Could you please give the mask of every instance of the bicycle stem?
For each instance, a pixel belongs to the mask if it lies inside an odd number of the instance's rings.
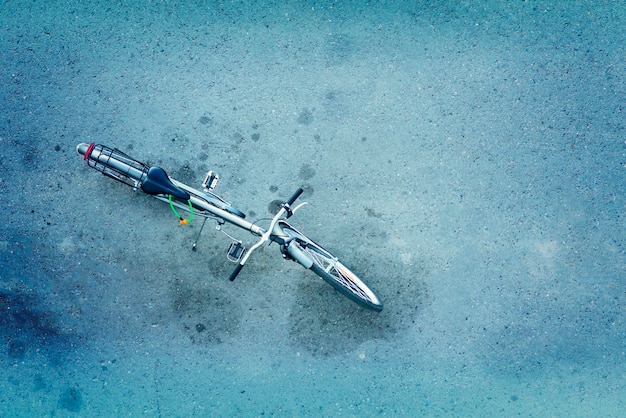
[[[277,222],[287,213],[287,219],[293,213],[290,209],[290,205],[302,194],[303,188],[299,188],[281,207],[272,220],[269,227],[262,235],[258,242],[253,245],[246,253],[239,262],[229,279],[230,281],[234,281],[253,251],[269,240],[274,231]]]

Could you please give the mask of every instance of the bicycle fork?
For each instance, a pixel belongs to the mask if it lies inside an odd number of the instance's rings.
[[[313,260],[304,252],[302,251],[298,245],[291,245],[292,242],[296,240],[296,237],[291,236],[282,242],[281,247],[281,251],[284,258],[289,258],[297,262],[303,266],[307,269],[310,269],[313,264]]]

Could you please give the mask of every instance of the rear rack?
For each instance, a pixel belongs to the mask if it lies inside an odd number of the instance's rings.
[[[118,149],[114,149],[98,144],[90,148],[88,153],[85,156],[89,166],[99,171],[104,175],[128,185],[134,188],[138,188],[147,176],[150,166],[134,159]]]

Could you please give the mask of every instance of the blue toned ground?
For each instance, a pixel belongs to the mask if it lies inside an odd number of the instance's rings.
[[[336,2],[131,1],[115,3],[37,0],[0,3],[0,192],[3,204],[0,227],[0,416],[481,416],[624,416],[626,393],[626,156],[624,111],[626,92],[626,8],[622,2],[478,2],[390,1],[357,6]],[[253,219],[269,217],[272,203],[304,185],[307,205],[293,218],[294,224],[339,255],[376,290],[386,304],[383,313],[368,312],[345,299],[311,273],[281,259],[275,246],[259,251],[233,284],[227,279],[234,266],[225,259],[228,238],[206,227],[196,253],[189,250],[201,223],[180,227],[166,205],[91,171],[74,151],[78,142],[101,142],[166,169],[173,177],[198,186],[209,168],[220,172],[218,192]],[[249,243],[254,239],[231,228],[226,230]]]

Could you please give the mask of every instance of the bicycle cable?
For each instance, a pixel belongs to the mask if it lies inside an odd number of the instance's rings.
[[[179,222],[181,225],[185,225],[193,221],[194,216],[194,212],[192,204],[191,199],[188,200],[189,210],[190,215],[188,219],[183,218],[179,213],[174,206],[172,199],[172,195],[169,195],[168,201],[171,209],[174,214],[179,218]]]

